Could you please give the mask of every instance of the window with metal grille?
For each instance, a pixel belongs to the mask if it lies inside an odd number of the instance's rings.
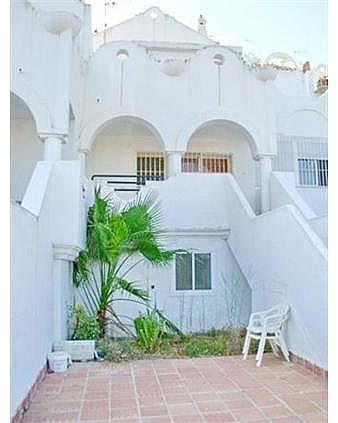
[[[300,185],[315,186],[328,186],[328,159],[314,159],[302,158],[298,160],[298,165],[299,183]]]
[[[211,290],[211,253],[180,253],[175,255],[176,291],[198,290]]]
[[[228,155],[209,153],[196,153],[192,152],[190,153],[186,153],[182,158],[182,172],[188,172],[211,173],[225,173],[230,171],[230,156]]]
[[[163,154],[159,153],[143,152],[145,153],[137,153],[137,175],[139,178],[139,180],[160,181],[165,179],[165,158]]]

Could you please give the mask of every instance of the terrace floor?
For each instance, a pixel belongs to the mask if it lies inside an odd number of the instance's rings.
[[[155,423],[232,422],[271,422],[275,423],[308,422],[327,422],[327,381],[320,376],[316,376],[292,363],[287,363],[269,354],[265,354],[262,368],[256,368],[253,355],[245,362],[239,356],[190,359],[159,359],[116,364],[103,362],[79,363],[73,364],[67,372],[60,374],[48,374],[39,386],[29,409],[24,418],[24,423],[35,422],[58,422],[62,421],[77,422]]]

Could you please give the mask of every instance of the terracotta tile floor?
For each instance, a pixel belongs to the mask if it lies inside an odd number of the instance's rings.
[[[253,355],[246,362],[239,357],[224,357],[174,360],[151,360],[117,364],[103,363],[74,363],[66,373],[58,374],[49,374],[39,387],[23,422],[100,422],[141,423],[244,422],[270,422],[274,423],[309,422],[327,422],[327,383],[322,377],[315,376],[292,363],[287,363],[266,353],[262,368],[256,368]]]

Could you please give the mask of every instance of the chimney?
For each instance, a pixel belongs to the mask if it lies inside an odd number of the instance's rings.
[[[207,37],[206,23],[206,19],[202,16],[204,15],[200,15],[198,19],[198,29],[197,29],[200,34],[205,36]]]

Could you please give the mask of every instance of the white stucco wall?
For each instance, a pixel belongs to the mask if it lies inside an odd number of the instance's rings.
[[[310,224],[312,228],[323,241],[326,246],[328,245],[328,216],[321,216],[310,220],[309,223]]]
[[[327,250],[323,242],[315,233],[294,206],[285,206],[255,217],[232,176],[227,174],[226,196],[231,206],[226,210],[231,229],[229,244],[243,271],[253,291],[253,310],[265,309],[276,303],[284,302],[290,305],[291,313],[287,328],[287,341],[289,349],[296,354],[323,368],[327,368]]]
[[[328,214],[328,191],[327,187],[317,187],[317,188],[297,186],[297,190],[301,196],[308,204],[316,214],[318,216],[324,216]]]
[[[160,142],[150,135],[148,137],[140,136],[114,135],[114,131],[112,131],[111,135],[99,135],[94,142],[91,152],[88,154],[86,164],[86,173],[88,178],[96,173],[117,174],[129,173],[134,175],[136,172],[136,161],[137,153],[142,152],[162,152]]]
[[[220,234],[203,234],[193,233],[186,235],[175,233],[169,233],[165,244],[167,248],[172,249],[182,248],[194,252],[211,253],[211,290],[199,291],[175,291],[175,260],[167,266],[155,267],[145,264],[138,266],[128,275],[131,280],[137,281],[138,286],[148,291],[153,303],[185,333],[203,332],[215,328],[219,329],[228,325],[243,326],[247,325],[251,309],[251,291],[231,252],[227,243]],[[125,300],[114,302],[114,306],[121,316],[136,317],[143,307]],[[127,298],[116,293],[116,298]],[[130,324],[129,319],[122,318]]]
[[[233,129],[228,131],[224,138],[220,137],[218,139],[214,137],[212,138],[207,136],[207,128],[205,128],[206,134],[202,137],[199,131],[191,138],[188,145],[187,152],[205,152],[231,155],[231,172],[239,184],[251,206],[253,209],[257,209],[256,198],[256,194],[259,189],[257,162],[253,160],[248,141],[240,132],[238,133]],[[226,124],[223,125],[226,129]],[[225,133],[227,132],[225,128]]]
[[[22,200],[29,181],[37,161],[42,160],[43,156],[43,144],[36,134],[36,129],[34,121],[31,119],[11,119],[11,141],[10,145],[11,163],[11,176],[10,180],[11,184],[11,198],[15,200]]]
[[[16,408],[24,398],[34,382],[38,374],[46,362],[46,355],[51,349],[53,338],[53,277],[52,273],[53,251],[51,237],[50,212],[50,197],[46,197],[39,218],[35,217],[15,203],[11,203],[11,415],[15,413]]]
[[[294,178],[290,178],[290,172],[272,172],[270,182],[270,190],[271,208],[274,209],[286,205],[293,205],[301,212],[303,216],[306,220],[315,218],[316,215],[309,206],[308,204],[297,191],[294,185]]]

